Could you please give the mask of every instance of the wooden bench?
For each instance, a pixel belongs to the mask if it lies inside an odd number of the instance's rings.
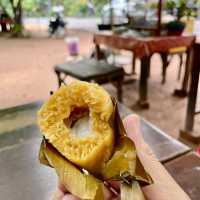
[[[117,90],[117,96],[119,101],[122,101],[122,85],[124,76],[124,72],[123,68],[112,65],[109,64],[104,61],[98,61],[94,59],[83,59],[81,60],[68,62],[63,64],[56,65],[54,69],[58,79],[58,82],[59,86],[63,83],[65,79],[68,75],[83,81],[87,81],[89,82],[93,81],[100,84],[109,83],[113,83]],[[62,78],[62,74],[64,74],[64,78]]]

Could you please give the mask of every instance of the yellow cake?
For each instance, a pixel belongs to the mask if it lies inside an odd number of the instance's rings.
[[[103,88],[96,84],[79,81],[76,81],[68,85],[62,85],[49,99],[38,112],[38,123],[42,133],[47,140],[66,158],[73,163],[82,168],[86,169],[91,172],[98,173],[100,170],[109,159],[113,151],[114,143],[114,133],[110,123],[110,119],[114,110],[112,101],[108,93]]]

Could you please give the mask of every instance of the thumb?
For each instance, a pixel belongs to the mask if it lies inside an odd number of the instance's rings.
[[[135,144],[136,146],[136,148],[140,148],[142,144],[144,141],[141,131],[140,126],[140,119],[138,115],[132,114],[128,116],[123,120],[123,123],[128,136]]]

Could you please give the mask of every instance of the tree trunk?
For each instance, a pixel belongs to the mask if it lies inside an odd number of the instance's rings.
[[[22,26],[22,5],[21,0],[19,0],[16,8],[15,9],[15,14],[14,18],[16,19],[14,19],[16,24],[18,24]]]
[[[15,8],[13,4],[14,19],[14,27],[13,36],[22,36],[23,27],[22,20],[22,0],[18,0],[17,6]]]

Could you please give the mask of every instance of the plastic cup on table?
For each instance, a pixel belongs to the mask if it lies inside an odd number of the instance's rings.
[[[69,37],[65,38],[65,41],[67,45],[67,48],[69,52],[70,56],[78,56],[79,54],[79,43],[80,41],[78,37]]]

